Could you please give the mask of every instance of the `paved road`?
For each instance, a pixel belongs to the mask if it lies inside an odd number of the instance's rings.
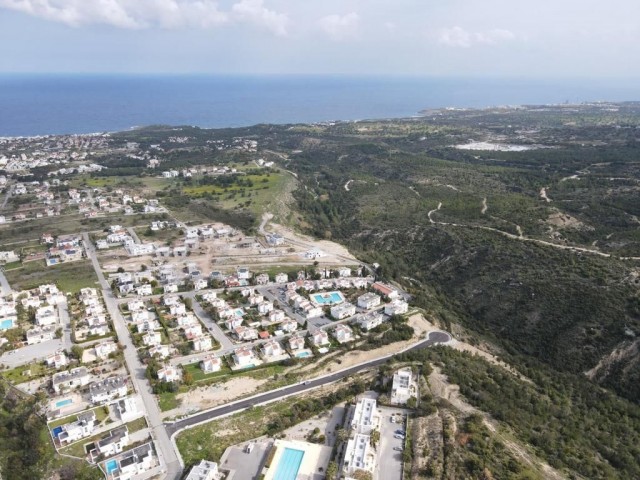
[[[124,346],[124,357],[135,389],[142,399],[159,455],[167,470],[165,478],[172,480],[180,478],[182,471],[182,467],[168,435],[162,423],[162,416],[155,397],[151,391],[151,387],[145,376],[145,368],[139,358],[130,334],[118,307],[118,303],[111,289],[102,272],[96,256],[95,250],[89,238],[89,234],[85,232],[83,236],[87,254],[91,260],[102,289],[104,300],[119,340]]]
[[[4,209],[13,192],[14,186],[15,185],[11,185],[7,190],[6,195],[1,206],[0,205],[0,210]]]
[[[128,232],[135,242],[139,244],[142,243],[139,238],[133,227],[128,227],[127,230]]]
[[[230,350],[234,348],[234,344],[229,339],[223,332],[219,326],[209,315],[195,298],[195,295],[192,299],[192,308],[197,317],[203,322],[213,336],[220,344],[222,350]]]
[[[384,364],[390,356],[385,356],[332,374],[272,391],[215,408],[176,422],[166,424],[166,431],[172,436],[183,429],[243,410],[251,406],[280,399],[287,396],[299,393],[332,383],[344,378],[355,374],[359,371]],[[412,350],[429,347],[441,343],[445,343],[451,340],[451,336],[444,332],[431,332],[428,339],[423,341],[408,349]]]

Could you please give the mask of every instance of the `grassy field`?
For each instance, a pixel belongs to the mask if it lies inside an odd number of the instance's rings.
[[[180,402],[177,398],[177,393],[165,392],[158,395],[158,401],[161,411],[166,411],[174,409],[180,406]]]
[[[22,268],[15,269],[5,272],[5,275],[12,288],[16,290],[23,290],[33,288],[43,284],[55,283],[62,291],[76,293],[82,288],[87,287],[94,287],[98,280],[92,265],[90,261],[85,260],[75,262],[65,263],[48,267],[44,265],[44,262],[31,262],[23,264]]]
[[[214,421],[185,431],[177,437],[176,443],[186,465],[191,465],[202,459],[214,461],[219,461],[222,454],[228,446],[240,443],[265,434],[270,421],[284,412],[297,400],[291,398],[282,401],[264,406],[255,407],[243,412],[224,419]]]
[[[3,371],[0,375],[15,385],[29,381],[43,376],[49,372],[49,369],[45,367],[43,363],[39,362],[21,366],[10,370]],[[30,371],[31,375],[25,375],[25,371]]]
[[[116,214],[93,218],[86,218],[78,213],[51,218],[44,218],[21,222],[0,225],[0,245],[10,245],[30,241],[39,241],[41,234],[47,231],[55,236],[65,234],[71,234],[86,231],[102,230],[115,223],[119,224],[125,227],[147,225],[151,219],[157,216],[153,214],[145,215],[124,215]]]

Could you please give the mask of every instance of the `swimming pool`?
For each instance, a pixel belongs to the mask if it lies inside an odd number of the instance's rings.
[[[278,467],[274,476],[274,480],[296,480],[301,463],[305,452],[304,451],[290,448],[285,448],[278,464]]]
[[[312,299],[318,304],[322,305],[326,305],[342,303],[344,299],[343,295],[339,292],[330,292],[328,293],[320,293],[312,295]]]
[[[10,329],[12,328],[14,323],[13,319],[5,319],[0,322],[0,330],[5,330]]]
[[[107,475],[111,474],[113,471],[118,469],[118,464],[116,460],[109,460],[111,461],[107,461],[105,465],[107,473]]]
[[[55,403],[56,407],[59,408],[73,403],[73,400],[68,398],[67,399],[61,400]]]
[[[245,314],[244,310],[240,308],[239,308],[234,311],[235,316],[239,317],[243,317]]]
[[[56,438],[58,438],[59,434],[62,433],[63,430],[61,426],[57,426],[59,427],[55,427],[52,431],[53,436]]]
[[[304,358],[310,356],[310,352],[306,351],[304,351],[296,354],[296,357],[300,358]]]

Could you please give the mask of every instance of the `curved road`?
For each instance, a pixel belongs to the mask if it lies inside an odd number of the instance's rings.
[[[165,427],[170,437],[183,430],[215,419],[219,417],[238,412],[252,406],[276,400],[335,382],[343,378],[355,374],[359,371],[384,364],[392,355],[383,357],[325,376],[272,391],[218,407],[212,409],[173,423],[165,423]],[[404,351],[409,351],[428,347],[449,341],[453,338],[446,332],[430,332],[429,338]]]

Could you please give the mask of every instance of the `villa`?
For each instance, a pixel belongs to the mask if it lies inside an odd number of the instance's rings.
[[[255,360],[256,360],[255,355],[252,349],[247,347],[242,347],[235,350],[232,358],[235,364],[240,367],[246,367],[252,365]]]
[[[170,347],[167,345],[158,345],[151,347],[149,350],[149,355],[150,357],[154,357],[156,356],[163,359],[169,357],[171,354]]]
[[[212,340],[210,336],[204,336],[195,339],[192,341],[193,345],[193,350],[197,352],[205,351],[211,349],[212,347]]]
[[[288,333],[290,333],[295,332],[298,328],[298,322],[294,320],[286,318],[280,325],[280,328],[284,331]]]
[[[316,346],[320,347],[326,345],[330,344],[328,333],[324,330],[318,330],[312,334],[311,335],[312,339],[312,343]]]
[[[90,375],[88,371],[85,367],[78,367],[66,372],[55,373],[52,378],[52,387],[56,394],[59,394],[63,391],[72,389],[89,384]]]
[[[206,373],[210,373],[220,371],[222,364],[222,358],[211,355],[206,357],[201,361],[200,365],[202,370]]]
[[[160,332],[154,332],[152,331],[147,333],[142,337],[142,341],[144,345],[149,346],[155,346],[160,344],[162,340],[162,337]]]
[[[78,414],[76,421],[66,424],[54,429],[52,433],[59,442],[61,446],[77,441],[92,434],[95,428],[96,417],[93,411]]]
[[[217,463],[205,460],[201,460],[199,464],[194,466],[185,480],[218,480],[220,476]]]
[[[304,349],[305,345],[305,341],[303,337],[297,336],[293,336],[289,338],[289,347],[292,351],[297,350]]]
[[[95,404],[103,404],[111,401],[119,397],[125,397],[128,391],[127,384],[127,378],[123,376],[113,376],[102,381],[91,383],[89,390],[91,402]]]
[[[358,315],[355,319],[355,323],[359,325],[362,330],[368,331],[378,326],[383,323],[385,317],[381,313],[375,312],[368,312],[370,313],[362,314]]]
[[[340,320],[355,315],[356,311],[356,307],[350,303],[341,303],[343,304],[336,305],[331,307],[331,315],[336,319]]]
[[[335,327],[333,331],[333,335],[340,344],[345,343],[353,340],[353,333],[350,327],[340,324]]]
[[[364,309],[369,310],[376,307],[380,305],[381,301],[381,297],[376,294],[368,292],[358,297],[357,302],[357,306]]]
[[[400,315],[408,312],[408,303],[402,300],[394,300],[394,301],[386,305],[384,310],[386,315]]]
[[[240,326],[236,328],[235,327],[234,332],[238,339],[246,341],[258,339],[258,333],[256,329],[243,326]]]
[[[127,425],[123,425],[110,431],[108,435],[103,437],[95,443],[95,450],[99,455],[110,456],[122,452],[124,447],[126,447],[129,443],[129,437]]]
[[[274,340],[271,340],[266,342],[261,345],[262,352],[265,357],[279,357],[285,353],[280,343]]]
[[[160,381],[171,382],[176,382],[181,379],[181,375],[179,370],[174,366],[169,365],[161,369],[157,372],[158,378]]]

